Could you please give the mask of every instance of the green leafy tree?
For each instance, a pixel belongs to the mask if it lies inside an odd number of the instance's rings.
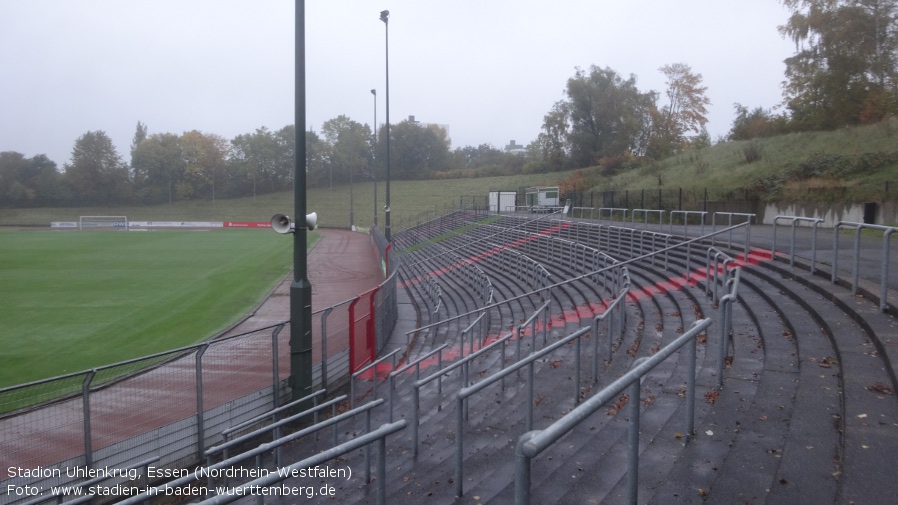
[[[34,207],[46,205],[63,205],[68,203],[70,193],[66,191],[63,185],[61,176],[56,164],[45,155],[37,155],[30,159],[24,157],[21,153],[9,151],[0,153],[0,205],[7,207]]]
[[[583,167],[595,165],[600,158],[631,152],[642,155],[647,148],[651,132],[651,114],[654,109],[656,96],[654,92],[640,92],[636,85],[636,77],[632,74],[626,80],[610,68],[600,68],[594,65],[587,72],[578,68],[574,76],[567,81],[567,103],[564,109],[570,126],[566,137],[570,156],[575,166]]]
[[[136,148],[147,138],[148,134],[148,126],[139,121],[138,120],[131,146],[131,151],[132,157]]]
[[[183,133],[180,142],[185,163],[183,180],[178,193],[181,199],[187,199],[197,195],[214,200],[216,196],[216,184],[219,192],[230,183],[227,170],[227,155],[229,146],[227,140],[220,136],[213,134],[204,134],[196,130]]]
[[[231,140],[231,151],[230,156],[232,168],[237,176],[245,176],[245,181],[248,187],[243,193],[252,195],[290,189],[292,182],[292,170],[284,164],[283,146],[275,134],[266,128],[258,128],[255,133],[239,135]]]
[[[445,129],[435,125],[428,125],[424,126],[416,122],[403,121],[390,126],[391,144],[390,148],[391,178],[398,179],[429,179],[435,171],[445,170],[449,167],[450,159],[450,142]],[[384,126],[378,134],[378,159],[379,180],[383,178],[386,156],[386,127]]]
[[[90,131],[76,139],[70,162],[65,165],[64,182],[71,190],[76,202],[81,205],[107,205],[127,202],[131,195],[131,184],[127,165],[123,163],[109,136],[104,131]]]
[[[26,186],[22,183],[29,177],[29,164],[27,159],[21,153],[10,151],[0,152],[0,201],[4,207],[14,207],[25,206],[28,201],[35,199],[33,194],[30,199],[28,193]]]
[[[502,151],[489,144],[482,144],[476,147],[472,146],[467,146],[455,149],[452,153],[452,168],[478,168],[501,163]]]
[[[708,148],[712,146],[712,139],[709,131],[704,127],[702,127],[698,134],[694,138],[691,143],[691,147],[695,149],[700,150]]]
[[[569,153],[568,138],[570,129],[569,120],[569,102],[559,101],[554,104],[552,109],[544,116],[542,131],[535,142],[544,168],[550,171],[558,171],[567,168],[569,163]],[[537,167],[533,167],[527,172],[541,172]]]
[[[351,174],[357,180],[361,175],[369,173],[372,162],[371,137],[371,128],[366,124],[362,124],[352,120],[343,114],[323,123],[321,130],[324,140],[328,144],[329,150],[327,161],[329,172],[329,186],[332,187],[334,182],[341,183],[349,183]]]
[[[791,119],[796,129],[827,129],[863,122],[874,122],[898,111],[898,68],[896,61],[898,54],[898,0],[781,0],[792,12],[785,24],[779,27],[780,33],[796,43],[796,53],[786,60],[784,91],[785,102],[791,113]]]
[[[788,118],[784,115],[775,115],[769,110],[759,107],[752,110],[736,102],[734,105],[736,115],[733,122],[728,137],[729,140],[745,140],[782,134],[788,132]]]
[[[135,148],[132,154],[132,175],[135,193],[137,198],[140,202],[150,204],[166,202],[172,203],[180,198],[186,191],[183,184],[186,162],[180,136],[171,133],[151,134]]]
[[[451,170],[459,170],[466,169],[471,173],[475,173],[481,176],[487,176],[510,175],[522,173],[522,169],[526,156],[501,150],[490,144],[482,144],[476,147],[467,146],[452,151],[450,160]]]
[[[316,132],[310,130],[305,133],[307,182],[309,186],[322,187],[328,187],[330,179],[328,157],[329,157],[330,147]]]
[[[276,170],[279,179],[286,190],[295,178],[295,171],[296,138],[294,125],[287,125],[274,133],[275,140],[278,150],[278,159],[276,163]]]

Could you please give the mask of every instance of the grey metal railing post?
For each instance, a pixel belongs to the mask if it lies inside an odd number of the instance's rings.
[[[202,458],[205,451],[205,437],[204,414],[202,367],[202,356],[208,348],[209,344],[205,343],[197,349],[195,360],[196,364],[196,414],[197,436],[197,455],[198,459]]]
[[[577,338],[575,342],[575,350],[576,362],[575,367],[574,390],[574,402],[575,404],[579,403],[580,393],[580,379],[581,365],[580,361],[581,351],[581,339]]]
[[[531,431],[523,434],[519,439],[515,447],[515,504],[522,505],[529,505],[531,500],[530,492],[531,484],[531,458],[525,455],[523,449],[524,445],[539,432],[537,431]]]
[[[415,366],[416,380],[420,380],[420,363],[436,354],[437,356],[438,369],[442,369],[442,351],[448,347],[447,342],[437,348],[418,358],[414,361],[406,364],[402,368],[391,371],[389,375],[389,422],[393,423],[394,409],[395,383],[395,377]]]
[[[366,484],[371,482],[371,452],[370,445],[366,445],[364,450],[365,454],[365,482]],[[365,410],[365,433],[371,433],[371,410]]]
[[[884,231],[883,244],[881,280],[880,310],[883,312],[887,311],[888,307],[888,281],[889,267],[890,245],[890,237],[893,232],[896,231],[893,227]]]
[[[534,384],[534,366],[533,362],[530,362],[527,373],[527,391],[528,395],[527,426],[527,430],[529,431],[533,429],[533,422]]]
[[[376,500],[377,505],[386,505],[386,437],[382,437],[378,439],[378,459],[376,473],[376,477],[378,482]],[[404,420],[399,422],[405,422]]]
[[[772,227],[772,240],[771,251],[772,261],[776,261],[777,243],[777,230],[778,220],[785,217],[783,216],[775,216],[773,220]],[[793,241],[794,239],[794,233],[793,235]]]
[[[838,275],[838,258],[839,228],[843,225],[855,226],[855,234],[853,246],[852,270],[852,294],[856,295],[859,289],[860,264],[860,242],[862,229],[872,229],[884,231],[881,262],[880,310],[886,311],[888,307],[888,286],[890,243],[890,237],[898,228],[886,226],[872,225],[839,221],[834,225],[833,240],[833,256],[831,282],[836,283]]]
[[[629,387],[629,410],[628,437],[628,470],[627,475],[628,503],[631,505],[636,505],[638,493],[639,439],[641,392],[641,379],[637,378]],[[647,360],[647,357],[636,359],[631,368],[635,367]]]
[[[857,225],[855,229],[854,246],[853,250],[854,254],[852,264],[852,294],[856,295],[858,290],[859,276],[860,247],[861,231],[862,227]]]
[[[420,414],[420,389],[416,384],[413,388],[413,406],[414,418],[412,422],[413,442],[413,455],[418,456],[418,437]]]
[[[82,382],[82,397],[83,419],[83,437],[85,453],[85,467],[92,468],[93,462],[92,437],[91,430],[90,395],[90,384],[96,373],[96,369],[90,369],[87,373]]]
[[[790,267],[794,267],[795,257],[796,228],[797,220],[793,219],[791,225],[791,233],[790,256],[790,261],[789,263]]]
[[[687,386],[686,409],[686,435],[691,438],[695,432],[695,414],[696,392],[696,355],[697,339],[692,339],[686,344],[687,350]]]
[[[824,220],[817,218],[812,218],[789,216],[775,216],[773,224],[773,234],[772,257],[775,261],[777,250],[777,222],[782,219],[787,219],[791,220],[791,233],[790,256],[789,266],[794,266],[796,234],[796,226],[799,221],[804,221],[812,223],[813,232],[812,243],[812,254],[810,271],[813,275],[816,271],[817,239],[818,225]]]
[[[722,387],[723,383],[723,372],[727,352],[729,335],[732,323],[732,305],[736,301],[741,269],[736,269],[732,280],[733,284],[730,292],[721,298],[718,305],[720,330],[720,338],[717,368],[718,383],[718,387]]]
[[[810,271],[812,275],[816,273],[816,268],[817,246],[816,248],[817,240],[818,226],[822,219],[819,219],[814,222],[813,227],[812,261]]]
[[[327,365],[328,361],[327,340],[328,333],[327,330],[327,319],[334,308],[333,306],[325,308],[321,316],[321,325],[322,329],[321,342],[321,388],[326,389],[328,382],[328,374]]]
[[[279,377],[279,351],[278,340],[279,334],[284,327],[286,323],[282,323],[275,328],[272,333],[272,366],[273,408],[275,409],[279,407],[280,399],[280,390],[279,386],[280,382]]]
[[[601,316],[601,315],[594,317],[592,333],[593,343],[593,384],[597,383],[598,379],[598,353],[599,335],[598,326],[598,322]]]
[[[839,234],[839,230],[842,224],[842,221],[839,221],[834,224],[833,231],[833,250],[831,279],[831,283],[835,284],[837,279],[838,269],[838,252]]]
[[[456,447],[455,454],[455,495],[460,498],[463,494],[463,463],[464,459],[463,448],[464,407],[465,403],[465,398],[458,397],[456,403],[456,432],[455,443]]]

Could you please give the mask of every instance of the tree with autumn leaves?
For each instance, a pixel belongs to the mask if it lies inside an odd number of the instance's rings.
[[[696,136],[700,135],[707,122],[707,107],[711,103],[706,95],[707,87],[702,85],[702,75],[693,73],[690,67],[682,62],[663,66],[660,70],[667,78],[667,88],[665,92],[667,104],[655,109],[654,126],[651,148],[656,156],[662,157],[687,149]]]
[[[877,122],[898,112],[898,0],[781,0],[792,13],[785,24],[779,27],[780,34],[796,43],[796,53],[785,61],[784,102],[790,113],[790,125],[793,130],[828,129],[849,125]]]
[[[646,156],[657,159],[688,149],[694,139],[702,134],[710,101],[706,96],[707,88],[702,85],[702,75],[693,72],[689,65],[681,63],[662,66],[660,70],[667,78],[667,89],[663,92],[666,100],[659,104],[659,93],[654,91],[639,91],[636,77],[632,74],[625,78],[612,69],[592,65],[588,71],[579,68],[567,82],[566,99],[556,103],[544,119],[543,130],[536,141],[536,147],[532,150],[540,153],[546,169],[553,170],[598,165],[602,159],[624,155]]]

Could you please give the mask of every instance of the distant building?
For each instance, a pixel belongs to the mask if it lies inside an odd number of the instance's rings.
[[[504,147],[505,151],[510,153],[517,154],[525,154],[526,152],[525,146],[517,144],[515,140],[510,140],[509,144]]]
[[[423,127],[435,126],[441,128],[446,131],[447,137],[451,138],[450,132],[449,125],[445,124],[431,123],[423,123],[416,120],[414,115],[409,115],[406,121],[410,123],[419,125]]]

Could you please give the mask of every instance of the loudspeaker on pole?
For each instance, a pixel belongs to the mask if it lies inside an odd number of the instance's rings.
[[[271,219],[271,226],[274,231],[281,234],[295,233],[296,225],[289,216],[282,214],[275,214]],[[316,212],[314,212],[307,214],[304,224],[304,228],[310,231],[316,230],[318,217]]]

